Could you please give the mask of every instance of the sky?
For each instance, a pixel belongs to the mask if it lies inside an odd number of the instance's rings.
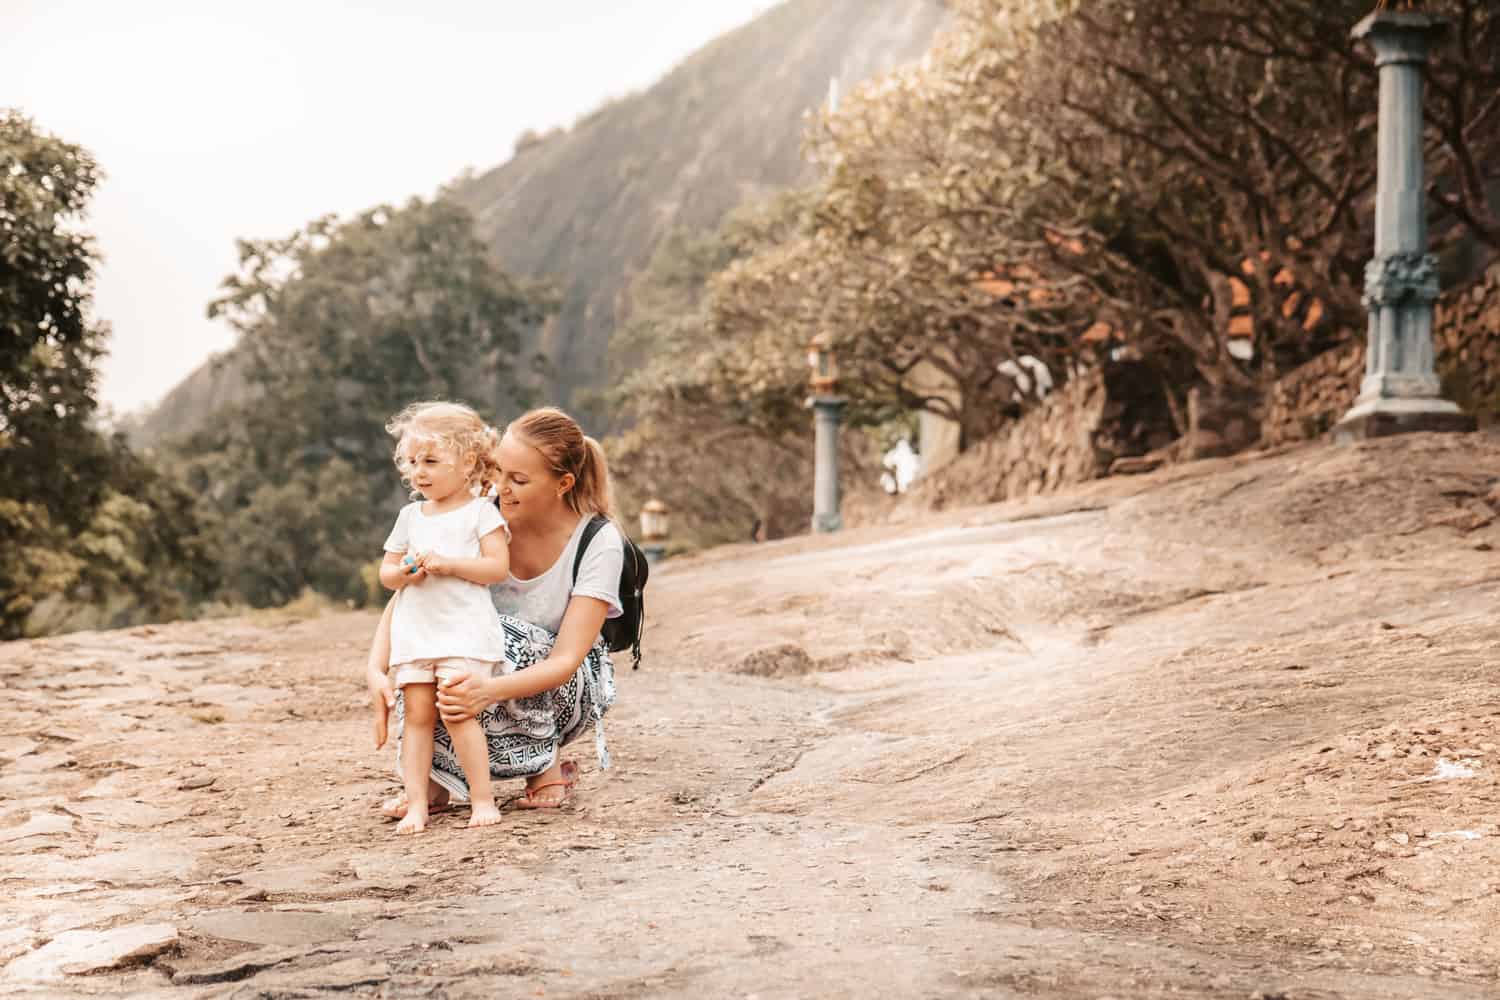
[[[377,204],[430,195],[466,168],[483,171],[509,159],[515,137],[529,128],[565,127],[609,99],[646,88],[700,46],[776,4],[777,0],[406,0],[238,0],[0,0],[0,107],[19,107],[43,130],[89,149],[106,173],[82,228],[93,233],[104,259],[97,272],[94,313],[112,326],[109,356],[102,365],[100,401],[115,414],[132,413],[157,401],[210,354],[230,346],[233,332],[204,313],[221,280],[235,269],[235,238],[284,236],[323,213],[346,215]]]

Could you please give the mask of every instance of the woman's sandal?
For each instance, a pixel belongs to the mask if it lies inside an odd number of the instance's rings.
[[[548,782],[532,787],[527,787],[523,793],[516,801],[516,807],[524,809],[540,809],[559,808],[571,801],[572,795],[571,791],[578,779],[578,772],[576,763],[569,761],[561,765],[562,780]],[[544,800],[537,797],[537,793],[552,787],[563,787],[563,794],[556,800]]]

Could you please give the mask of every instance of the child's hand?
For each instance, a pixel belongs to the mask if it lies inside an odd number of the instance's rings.
[[[449,559],[434,552],[422,554],[418,559],[418,565],[428,574],[435,576],[446,576],[451,575],[452,566]]]
[[[425,565],[428,555],[423,553],[410,553],[400,562],[405,573],[401,579],[403,587],[423,582],[427,577],[429,572]]]
[[[390,710],[395,707],[395,698],[394,689],[390,680],[384,673],[376,673],[372,672],[367,673],[367,684],[372,700],[375,746],[377,750],[383,747],[388,737],[388,722]]]

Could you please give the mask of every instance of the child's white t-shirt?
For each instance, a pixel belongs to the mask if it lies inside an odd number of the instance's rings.
[[[461,657],[493,662],[504,660],[503,634],[485,586],[456,577],[428,575],[422,582],[401,589],[392,617],[390,664],[395,665],[418,659]],[[421,500],[404,506],[383,548],[389,553],[434,553],[453,558],[476,558],[481,556],[480,539],[499,528],[509,529],[492,500],[480,497],[461,507],[434,516],[423,512]]]
[[[522,580],[512,576],[490,588],[495,607],[501,612],[557,634],[571,597],[577,595],[599,599],[608,605],[607,618],[620,617],[623,613],[619,596],[619,586],[624,557],[624,546],[618,530],[612,522],[602,526],[591,540],[578,571],[576,585],[573,578],[573,566],[584,529],[590,518],[581,517],[567,545],[552,566],[539,576]]]

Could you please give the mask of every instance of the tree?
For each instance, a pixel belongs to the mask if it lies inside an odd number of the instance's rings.
[[[1363,269],[1371,251],[1378,81],[1369,50],[1349,39],[1350,28],[1370,7],[1364,0],[1272,0],[1248,5],[1225,0],[1172,0],[1148,5],[1097,0],[1046,26],[1027,65],[1026,112],[1067,171],[1032,221],[1080,237],[1086,253],[1050,257],[1131,318],[1132,331],[1148,354],[1182,354],[1202,382],[1262,386],[1364,328]],[[1500,174],[1495,157],[1500,137],[1500,17],[1483,0],[1445,0],[1428,6],[1455,19],[1457,39],[1434,50],[1429,93],[1431,191],[1438,248],[1466,232],[1497,245],[1485,191]],[[1254,350],[1248,358],[1232,356],[1229,316],[1247,290]],[[1003,0],[977,0],[975,10],[994,14]]]
[[[1348,37],[1369,2],[1186,0],[953,0],[954,24],[923,61],[857,88],[834,113],[811,117],[807,146],[818,180],[773,206],[745,209],[756,238],[663,244],[679,263],[657,260],[636,292],[639,325],[625,329],[620,344],[651,345],[622,402],[635,419],[625,451],[705,523],[721,510],[742,518],[747,484],[715,457],[732,448],[765,469],[778,468],[777,445],[805,457],[802,348],[815,333],[834,338],[851,404],[846,426],[875,427],[916,409],[957,422],[968,445],[1038,405],[1038,364],[1059,384],[1081,370],[1129,357],[1128,375],[1162,391],[1178,430],[1185,430],[1185,398],[1194,387],[1233,389],[1222,397],[1242,406],[1282,374],[1363,331],[1362,276],[1371,245],[1377,77],[1368,52]],[[1500,175],[1500,15],[1480,0],[1442,0],[1434,5],[1455,19],[1455,38],[1434,54],[1429,101],[1433,222],[1439,248],[1462,237],[1495,243],[1493,193]]]
[[[97,366],[109,331],[89,316],[96,252],[91,238],[78,227],[101,171],[87,151],[44,133],[19,112],[0,112],[0,385],[0,589],[0,637],[16,637],[37,624],[32,620],[43,600],[52,599],[53,617],[66,622],[69,606],[111,607],[106,624],[176,615],[183,610],[186,595],[207,589],[212,583],[187,495],[125,446],[123,439],[97,427]]]
[[[1180,0],[1144,5],[1123,0],[956,0],[954,25],[923,62],[856,89],[835,115],[815,119],[809,147],[819,171],[809,229],[734,265],[719,285],[732,301],[719,312],[746,326],[833,334],[868,416],[887,406],[926,409],[955,420],[970,443],[1037,403],[1014,375],[1029,358],[1043,362],[1056,380],[1122,352],[1140,359],[1177,404],[1194,384],[1255,390],[1363,329],[1362,278],[1371,243],[1376,75],[1367,52],[1347,37],[1366,4],[1283,0],[1247,5],[1224,0]],[[1437,6],[1456,20],[1455,41],[1434,53],[1431,95],[1434,226],[1439,247],[1463,235],[1488,240],[1500,160],[1500,17],[1478,0],[1445,0]],[[943,391],[930,392],[916,374],[937,372]],[[1248,308],[1252,323],[1238,330],[1230,318]]]
[[[333,596],[363,599],[360,564],[374,558],[401,496],[384,422],[404,405],[422,398],[464,398],[484,413],[525,399],[527,366],[516,357],[524,330],[540,322],[554,304],[546,289],[515,280],[500,270],[474,231],[472,217],[454,202],[443,198],[372,209],[346,221],[325,217],[284,239],[240,242],[240,273],[228,277],[208,313],[226,318],[239,334],[234,352],[251,387],[249,400],[222,413],[213,427],[175,445],[191,462],[190,478],[217,522],[219,555],[230,591],[258,606],[287,601],[309,586]]]
[[[43,506],[60,524],[74,526],[85,520],[102,492],[100,466],[106,461],[104,443],[90,431],[96,408],[97,366],[108,330],[86,315],[96,254],[91,237],[76,228],[101,173],[91,156],[81,148],[42,133],[28,119],[14,112],[0,114],[0,310],[0,469],[0,488],[8,497]]]
[[[1032,5],[1009,19],[977,22],[943,36],[925,61],[858,90],[814,132],[814,158],[823,168],[823,195],[818,210],[819,234],[834,272],[819,283],[832,290],[819,322],[836,334],[857,376],[853,381],[898,408],[928,410],[959,424],[963,440],[976,442],[1039,400],[1008,371],[1021,359],[1034,358],[1062,377],[1083,351],[1077,336],[1090,323],[1076,286],[1040,268],[1040,238],[1016,224],[1030,198],[1056,178],[1051,165],[1025,142],[1025,124],[1013,120],[1014,95],[1021,84],[1014,69],[1041,20],[1054,15],[1050,5]],[[925,368],[945,390],[934,392],[931,378],[918,378]]]
[[[1022,77],[1013,68],[1045,19],[1058,15],[1054,4],[1034,3],[1005,21],[975,21],[941,37],[926,60],[854,90],[834,115],[819,116],[810,123],[809,152],[821,178],[805,195],[808,222],[802,230],[731,267],[715,284],[714,311],[720,327],[737,326],[788,342],[823,334],[837,342],[854,424],[881,424],[903,411],[927,410],[956,422],[968,442],[980,439],[1040,399],[1016,362],[1041,362],[1060,377],[1091,350],[1079,336],[1094,321],[1078,281],[1044,271],[1037,237],[1016,224],[1030,198],[1054,179],[1047,160],[1028,150],[1021,125],[1007,126]],[[779,359],[798,355],[784,349],[762,353]]]
[[[695,546],[747,540],[754,520],[760,520],[773,538],[803,530],[810,517],[811,449],[810,418],[800,406],[805,393],[804,343],[790,343],[780,327],[740,327],[729,317],[725,288],[736,263],[785,238],[805,224],[805,195],[794,192],[734,211],[714,233],[671,232],[661,240],[647,268],[630,287],[628,319],[611,343],[613,388],[605,401],[626,426],[606,443],[621,509],[636,509],[653,495],[665,500],[673,512],[675,541]]]
[[[1428,192],[1454,223],[1446,234],[1439,233],[1439,241],[1450,241],[1460,232],[1470,233],[1493,251],[1500,251],[1500,198],[1496,195],[1500,176],[1500,11],[1484,0],[1446,0],[1433,6],[1453,20],[1451,38],[1440,46],[1427,74],[1431,123],[1429,137],[1434,140],[1435,168]]]

